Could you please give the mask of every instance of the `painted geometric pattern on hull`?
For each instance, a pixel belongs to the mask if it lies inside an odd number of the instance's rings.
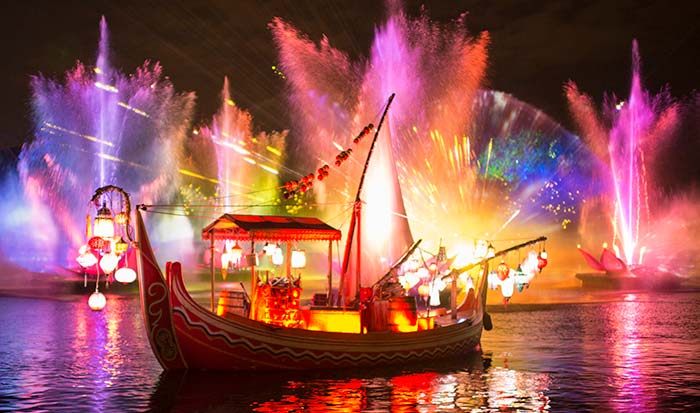
[[[399,333],[388,343],[383,343],[385,350],[377,351],[383,345],[366,341],[367,336],[353,335],[352,340],[328,334],[322,339],[318,333],[299,330],[300,334],[294,337],[276,335],[275,327],[260,328],[259,322],[251,322],[247,325],[216,317],[200,307],[186,292],[179,276],[173,279],[173,316],[180,346],[190,368],[237,369],[299,369],[389,364],[443,358],[464,354],[477,348],[480,340],[481,323],[469,326],[461,325],[446,327],[429,338],[425,334],[416,336],[411,333]],[[211,355],[201,354],[204,347],[211,351]]]
[[[193,321],[184,310],[176,307],[174,311],[176,328],[180,344],[191,368],[205,368],[234,370],[299,369],[380,365],[412,362],[422,360],[432,360],[465,354],[476,349],[479,343],[479,338],[475,336],[449,344],[432,346],[416,350],[398,350],[382,352],[345,352],[319,351],[281,346],[274,346],[264,342],[240,337],[233,338],[225,331],[212,331],[206,323]],[[212,359],[197,354],[205,343],[212,350],[216,349],[217,356]],[[192,359],[199,358],[200,364]],[[227,359],[233,364],[228,366]]]

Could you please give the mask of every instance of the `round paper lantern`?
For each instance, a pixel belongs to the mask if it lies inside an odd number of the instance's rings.
[[[90,252],[86,252],[86,253],[79,255],[76,259],[76,261],[82,266],[80,267],[86,268],[94,266],[98,261],[94,254]]]
[[[116,281],[121,283],[126,284],[133,282],[136,278],[136,272],[132,269],[128,267],[122,267],[116,271],[114,276]]]
[[[106,297],[101,293],[97,291],[91,294],[88,300],[88,304],[90,308],[94,311],[101,311],[105,307],[106,303]]]
[[[119,261],[119,257],[112,253],[104,255],[100,260],[99,266],[103,270],[105,274],[108,274],[115,270]]]
[[[91,249],[98,250],[102,249],[106,246],[106,242],[103,238],[98,236],[94,236],[88,241],[88,245]]]

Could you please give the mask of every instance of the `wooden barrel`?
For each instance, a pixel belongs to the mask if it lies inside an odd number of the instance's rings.
[[[388,322],[388,301],[384,300],[376,300],[370,303],[370,315],[369,320],[368,331],[386,331],[388,328],[387,320]]]
[[[417,314],[415,297],[410,296],[389,297],[387,322],[388,326],[391,331],[402,331],[400,332],[416,331]]]
[[[235,314],[244,317],[248,317],[249,309],[249,303],[244,291],[240,291],[222,290],[219,296],[217,308],[217,315],[224,316],[227,314]]]

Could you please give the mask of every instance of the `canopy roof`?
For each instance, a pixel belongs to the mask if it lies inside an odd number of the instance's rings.
[[[241,241],[311,241],[340,240],[341,232],[316,218],[306,217],[270,216],[224,214],[202,230],[202,240],[210,240],[211,233],[217,239],[229,239]]]

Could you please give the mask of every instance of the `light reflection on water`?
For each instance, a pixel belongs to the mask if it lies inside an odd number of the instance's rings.
[[[233,374],[190,372],[186,374],[164,374],[151,353],[143,329],[137,297],[110,298],[104,312],[91,312],[82,296],[59,300],[0,297],[0,411],[250,411],[267,412],[290,411],[446,412],[453,411],[688,411],[700,408],[700,362],[697,354],[700,326],[700,293],[618,295],[617,299],[599,303],[542,305],[512,305],[490,308],[495,329],[484,333],[483,352],[455,360],[420,366],[281,374]]]

